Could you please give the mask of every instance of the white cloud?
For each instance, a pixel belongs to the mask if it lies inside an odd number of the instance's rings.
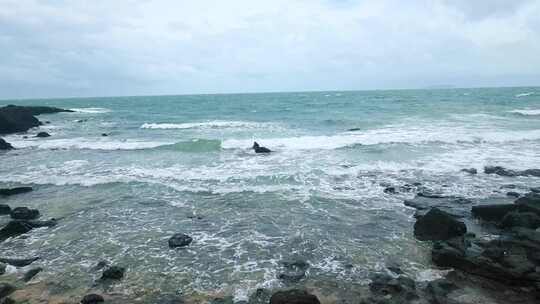
[[[394,0],[368,1],[319,0],[229,1],[60,1],[0,0],[0,98],[28,96],[171,94],[179,93],[381,88],[400,87],[419,87],[438,84],[477,85],[529,84],[540,79],[540,1],[459,1],[437,0],[400,1]]]

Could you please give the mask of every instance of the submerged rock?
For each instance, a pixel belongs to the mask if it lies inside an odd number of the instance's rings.
[[[232,296],[228,296],[230,297],[220,298],[214,298],[211,302],[210,300],[210,304],[234,304],[234,300]]]
[[[120,280],[124,277],[125,269],[125,268],[117,266],[111,266],[104,271],[102,275],[101,280]]]
[[[31,187],[18,187],[14,188],[6,188],[0,189],[0,196],[9,196],[13,195],[20,194],[32,191],[34,189]]]
[[[422,240],[430,240],[434,241],[439,240],[446,240],[458,236],[464,235],[467,231],[465,224],[462,222],[457,220],[449,214],[436,208],[432,208],[428,213],[417,220],[414,226],[414,234],[417,239]]]
[[[184,247],[190,245],[193,240],[191,237],[185,234],[181,233],[177,233],[172,236],[168,241],[169,247],[171,248]]]
[[[5,139],[0,138],[0,150],[9,150],[14,149],[12,145],[4,140]]]
[[[32,230],[33,228],[31,225],[23,221],[10,221],[7,225],[0,229],[0,241],[2,241],[8,238],[17,236],[28,232]]]
[[[1,204],[0,205],[0,215],[7,215],[11,213],[11,209],[9,205]]]
[[[17,207],[11,211],[11,218],[21,220],[33,220],[39,217],[40,215],[39,211],[36,209],[32,209],[25,207]]]
[[[45,132],[40,132],[35,136],[41,138],[50,137],[51,135],[49,133]]]
[[[16,290],[16,288],[12,285],[8,283],[0,283],[0,299],[1,299],[8,296]]]
[[[37,268],[33,268],[28,271],[24,274],[23,281],[26,282],[30,281],[33,278],[39,273],[44,270],[42,269],[44,268],[38,267]]]
[[[320,304],[320,303],[317,297],[311,294],[304,290],[293,289],[291,290],[283,291],[279,291],[273,294],[270,300],[270,304]]]
[[[85,296],[84,296],[82,300],[81,299],[81,304],[93,304],[102,303],[105,301],[104,299],[101,295],[95,294],[89,294]]]
[[[0,258],[0,262],[17,267],[23,267],[27,266],[31,264],[37,260],[39,260],[39,257],[33,257],[35,258],[22,259],[2,258]]]

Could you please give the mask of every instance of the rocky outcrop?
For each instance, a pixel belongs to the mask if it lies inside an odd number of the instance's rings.
[[[0,229],[0,242],[1,242],[8,238],[17,236],[28,232],[32,230],[33,228],[31,225],[23,221],[10,221],[7,225]]]
[[[414,226],[414,234],[417,239],[426,241],[427,240],[435,241],[440,240],[447,240],[454,237],[464,235],[467,231],[465,224],[457,220],[451,215],[434,207],[426,214],[418,219]]]
[[[416,289],[416,284],[414,280],[405,276],[394,277],[386,274],[375,274],[370,277],[371,281],[369,288],[372,296],[362,303],[410,303],[418,299],[419,299]]]
[[[172,236],[168,241],[169,247],[172,248],[184,247],[190,245],[193,240],[191,237],[185,234],[181,233],[177,233]]]
[[[504,216],[500,223],[500,227],[504,229],[508,229],[516,227],[520,227],[532,229],[536,229],[540,227],[540,217],[538,214],[531,212],[510,212]]]
[[[270,304],[320,304],[320,303],[317,297],[311,294],[304,290],[292,289],[293,290],[279,291],[273,294],[270,300]]]
[[[32,107],[8,105],[4,107],[0,108],[0,134],[6,134],[20,132],[24,132],[34,127],[38,127],[41,124],[35,116],[42,114],[49,114],[61,112],[72,112],[74,111],[50,107]]]
[[[0,150],[9,150],[14,149],[12,145],[4,140],[5,139],[0,138]]]
[[[20,194],[32,191],[33,189],[32,187],[28,187],[26,186],[24,187],[6,188],[0,189],[0,196],[9,196],[13,195]]]
[[[17,207],[11,211],[11,218],[19,220],[33,220],[39,217],[40,215],[39,211],[36,209],[32,209],[25,207]]]
[[[7,265],[4,263],[0,263],[0,275],[3,275],[6,271]]]
[[[414,198],[409,200],[405,200],[404,203],[407,206],[417,209],[418,211],[417,215],[420,216],[424,214],[434,207],[438,208],[438,209],[450,214],[455,217],[464,217],[469,215],[472,202],[471,200],[459,197],[448,196],[444,196],[436,194],[429,192],[421,192]]]

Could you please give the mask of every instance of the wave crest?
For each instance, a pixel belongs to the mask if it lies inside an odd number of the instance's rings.
[[[111,110],[106,108],[95,107],[91,107],[87,108],[75,108],[69,109],[78,113],[91,114],[98,114],[111,112]]]
[[[262,123],[239,121],[209,121],[207,122],[178,123],[145,123],[139,128],[146,129],[193,129],[202,128],[210,129],[233,128],[259,128],[263,127],[268,126],[268,124]]]
[[[516,109],[518,110],[513,110],[509,112],[512,113],[513,113],[526,116],[536,116],[540,115],[540,109]]]

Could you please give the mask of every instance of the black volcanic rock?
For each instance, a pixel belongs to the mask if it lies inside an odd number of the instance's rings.
[[[181,233],[176,233],[178,234],[174,234],[169,240],[168,243],[170,248],[184,247],[190,245],[193,240],[191,237],[185,234]]]
[[[14,188],[6,188],[0,189],[0,196],[9,196],[29,192],[33,190],[32,187],[18,187]]]
[[[452,215],[433,207],[428,213],[417,220],[414,226],[414,234],[417,239],[422,240],[430,240],[434,241],[439,240],[445,240],[465,234],[467,231],[465,224],[463,222],[456,220]]]
[[[24,132],[31,128],[40,126],[41,124],[35,116],[42,114],[49,114],[61,112],[72,112],[74,111],[50,107],[32,107],[8,105],[4,107],[0,108],[0,134],[6,134],[20,132]]]
[[[484,167],[484,173],[487,174],[494,174],[502,176],[510,177],[523,176],[531,176],[540,177],[540,169],[528,169],[520,171],[519,170],[515,170],[507,169],[503,167],[499,166],[488,166]]]
[[[536,229],[540,227],[540,217],[538,214],[531,212],[511,212],[506,214],[502,220],[500,224],[501,228],[506,229],[516,227],[522,227],[532,229]]]
[[[4,140],[5,139],[0,138],[0,150],[9,150],[14,149],[12,145]]]

